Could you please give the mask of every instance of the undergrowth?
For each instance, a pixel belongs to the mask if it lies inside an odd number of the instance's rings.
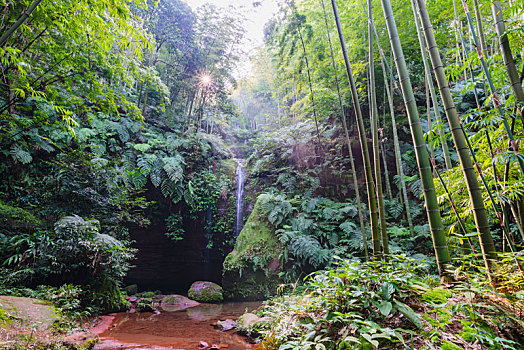
[[[467,285],[458,285],[451,289],[438,287],[430,282],[439,280],[419,273],[420,263],[404,256],[392,256],[388,262],[375,262],[363,263],[357,260],[346,260],[338,259],[333,269],[314,273],[307,277],[304,286],[295,288],[291,293],[268,300],[259,312],[265,321],[256,324],[251,331],[262,336],[261,348],[265,350],[274,349],[431,349],[522,349],[523,321],[496,303],[488,301],[488,289],[474,292]]]

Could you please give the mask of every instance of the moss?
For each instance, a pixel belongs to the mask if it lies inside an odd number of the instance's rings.
[[[90,350],[94,349],[95,345],[99,342],[98,338],[93,338],[88,340],[78,349],[81,350]]]
[[[446,303],[447,301],[452,295],[451,291],[441,288],[434,288],[432,289],[427,291],[420,297],[424,300],[431,303],[440,304]]]
[[[9,230],[17,229],[18,230],[22,229],[22,230],[40,226],[41,222],[34,215],[28,211],[22,208],[7,205],[0,201],[0,230],[4,229]]]
[[[463,348],[456,345],[448,341],[444,341],[441,346],[441,350],[463,350]]]
[[[260,211],[259,201],[257,200],[253,210],[238,237],[235,244],[234,250],[228,254],[223,263],[223,284],[227,297],[237,299],[258,299],[266,297],[273,293],[276,287],[280,282],[278,275],[278,259],[281,252],[280,243],[276,237],[275,230],[267,221]]]
[[[220,161],[220,168],[223,173],[234,183],[235,181],[236,170],[238,165],[235,159],[225,159]]]
[[[459,332],[460,336],[467,342],[473,343],[476,339],[476,333],[477,333],[476,329],[473,328],[469,326],[463,326],[463,330]]]
[[[8,312],[4,309],[3,310],[1,303],[0,306],[0,324],[5,325],[9,324],[12,320]]]
[[[124,296],[115,281],[109,278],[106,278],[93,287],[89,294],[90,303],[99,307],[101,313],[108,313],[126,310],[130,304],[125,300]]]
[[[254,271],[265,268],[271,260],[278,257],[281,251],[279,247],[279,242],[275,234],[275,230],[260,213],[260,207],[257,200],[254,208],[236,241],[234,249],[226,258],[223,265],[225,271],[236,271],[250,268]]]
[[[199,302],[207,303],[211,303],[220,302],[223,300],[223,289],[219,285],[212,283],[208,282],[204,282],[206,287],[202,288],[196,288],[195,283],[202,283],[200,282],[195,282],[188,291],[188,297]]]

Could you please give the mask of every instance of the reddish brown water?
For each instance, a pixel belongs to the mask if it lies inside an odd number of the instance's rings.
[[[212,324],[218,320],[235,319],[247,311],[252,311],[260,306],[261,302],[232,302],[220,304],[203,304],[180,311],[162,312],[158,315],[151,313],[117,313],[109,329],[100,335],[101,341],[95,348],[100,350],[123,349],[198,349],[200,340],[210,345],[217,344],[221,349],[236,350],[253,349],[254,345],[247,343],[245,338],[237,334],[235,330],[223,332],[214,328]]]

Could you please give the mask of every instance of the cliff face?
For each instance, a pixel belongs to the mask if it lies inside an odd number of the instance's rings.
[[[158,210],[152,214],[153,224],[146,228],[131,229],[131,239],[135,242],[131,245],[137,249],[136,259],[132,262],[134,266],[128,273],[125,281],[126,285],[136,284],[139,290],[159,290],[165,293],[178,293],[185,294],[193,282],[201,280],[222,284],[222,265],[225,255],[232,249],[234,229],[235,197],[235,173],[237,162],[231,158],[216,163],[214,170],[217,174],[225,174],[231,183],[214,205],[215,209],[197,213],[190,213],[189,207],[181,208],[170,203],[165,203],[160,195],[152,195],[151,200],[158,202]],[[175,241],[166,236],[167,229],[165,219],[174,212],[179,213],[183,216],[183,239]]]
[[[206,249],[208,243],[203,224],[204,220],[196,220],[187,225],[183,241],[173,241],[165,235],[165,225],[159,225],[134,231],[131,236],[134,241],[133,247],[138,249],[134,266],[129,272],[125,280],[125,284],[137,284],[139,290],[160,290],[165,293],[186,293],[192,283],[198,280],[203,280],[221,283],[221,268],[223,257],[216,249]]]

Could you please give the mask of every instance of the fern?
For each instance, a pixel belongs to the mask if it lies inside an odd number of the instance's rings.
[[[400,218],[404,210],[404,207],[401,201],[397,198],[394,198],[386,202],[386,206],[388,214],[393,218],[396,219]]]
[[[167,176],[172,182],[177,183],[183,181],[184,169],[183,167],[184,163],[184,158],[179,154],[174,155],[176,156],[170,157],[164,157],[162,160],[163,164],[163,168]]]
[[[158,158],[156,158],[154,162],[149,175],[152,183],[155,187],[159,187],[162,182],[163,178],[165,178],[165,173],[162,166],[162,161]]]
[[[139,151],[142,152],[146,152],[152,147],[148,144],[142,143],[138,143],[133,146],[134,149]]]
[[[157,158],[154,154],[142,154],[137,157],[137,167],[147,176],[150,172],[153,165]]]
[[[25,151],[22,147],[18,145],[14,145],[11,150],[10,154],[14,160],[23,164],[27,164],[31,162],[33,158],[29,152]]]
[[[195,194],[194,189],[192,185],[191,181],[189,181],[186,188],[184,192],[184,199],[187,204],[192,208],[196,208],[197,206],[197,204],[195,200]]]
[[[289,202],[281,195],[274,196],[274,195],[265,193],[259,196],[260,205],[262,213],[267,216],[268,221],[274,226],[277,227],[282,224],[287,217],[293,212],[293,208]]]

